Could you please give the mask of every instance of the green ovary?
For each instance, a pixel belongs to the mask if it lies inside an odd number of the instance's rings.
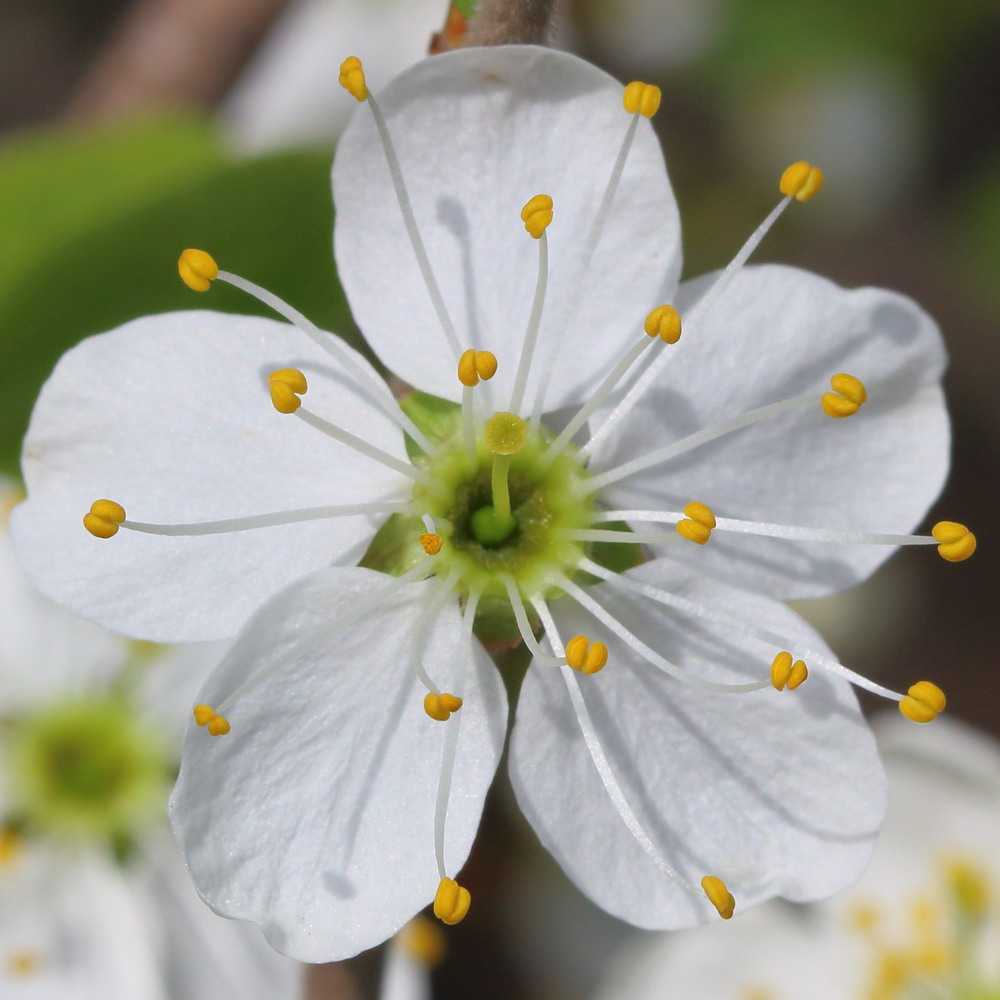
[[[9,760],[14,807],[18,820],[29,830],[63,836],[119,840],[162,809],[168,787],[168,765],[165,750],[136,718],[130,706],[115,698],[70,700],[46,707],[21,719],[14,728]]]
[[[543,468],[542,459],[548,444],[537,432],[530,432],[524,447],[510,457],[507,475],[513,528],[498,526],[492,515],[493,497],[492,479],[495,456],[480,437],[475,463],[470,463],[465,447],[456,442],[425,467],[434,479],[433,486],[418,485],[414,495],[415,503],[442,524],[447,544],[434,559],[434,571],[443,578],[457,571],[457,586],[462,593],[481,592],[485,599],[507,597],[500,575],[511,574],[523,596],[549,596],[558,591],[557,579],[560,574],[573,575],[583,552],[583,544],[563,537],[564,531],[589,527],[593,514],[593,503],[581,487],[588,475],[573,453],[565,453]]]

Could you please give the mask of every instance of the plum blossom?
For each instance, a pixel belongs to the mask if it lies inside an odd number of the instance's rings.
[[[850,885],[868,860],[884,808],[884,772],[851,685],[893,698],[912,721],[929,722],[945,707],[942,691],[926,679],[897,694],[846,667],[782,600],[827,594],[862,580],[901,544],[934,545],[952,562],[970,556],[976,541],[963,525],[943,521],[928,535],[909,535],[939,491],[947,469],[948,423],[939,383],[946,359],[935,323],[909,298],[874,288],[847,291],[803,270],[745,262],[783,212],[817,192],[823,174],[805,162],[784,171],[779,203],[722,272],[682,284],[679,215],[650,119],[661,100],[656,87],[622,84],[577,58],[536,46],[451,52],[414,66],[375,97],[356,58],[342,64],[341,82],[362,104],[338,147],[333,172],[336,265],[355,318],[382,364],[417,389],[398,403],[367,360],[273,295],[193,249],[181,255],[180,274],[198,292],[224,280],[265,302],[288,322],[196,311],[147,317],[86,341],[65,355],[42,391],[23,450],[29,498],[13,515],[20,558],[38,584],[69,607],[135,635],[166,640],[237,639],[200,694],[172,804],[174,827],[201,895],[220,913],[258,922],[275,948],[307,962],[342,958],[382,942],[429,902],[447,924],[464,918],[472,896],[458,881],[507,734],[507,694],[485,648],[521,639],[533,655],[518,698],[510,745],[510,775],[524,815],[570,877],[607,911],[644,928],[690,927],[777,896],[807,902]]]
[[[5,533],[0,538],[0,596],[3,608],[0,653],[0,992],[5,998],[68,998],[72,1000],[273,1000],[298,996],[299,973],[294,964],[273,953],[253,926],[219,919],[200,903],[166,823],[166,800],[180,748],[179,710],[220,653],[215,647],[153,652],[65,611],[34,591],[16,567]],[[187,692],[170,698],[167,685]],[[5,501],[11,489],[0,484]]]
[[[598,997],[619,1000],[650,1000],[667,996],[697,996],[706,1000],[793,1000],[806,995],[821,1000],[921,1000],[940,997],[950,1000],[986,1000],[1000,991],[1000,862],[995,835],[1000,819],[1000,747],[995,740],[965,725],[945,720],[930,733],[915,732],[899,719],[881,719],[875,727],[889,779],[889,804],[885,823],[870,867],[858,884],[836,898],[802,911],[779,901],[761,907],[733,926],[646,940],[623,949]]]

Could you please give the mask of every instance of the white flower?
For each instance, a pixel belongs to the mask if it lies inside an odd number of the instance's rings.
[[[132,644],[51,604],[32,590],[15,567],[5,537],[0,538],[0,862],[0,996],[81,1000],[273,1000],[297,996],[298,968],[270,951],[255,928],[218,918],[200,904],[166,824],[165,807],[171,772],[176,766],[179,734],[161,705],[152,705],[157,688],[146,681]],[[155,667],[178,679],[198,681],[212,661],[202,651],[161,655]]]
[[[622,86],[577,58],[529,46],[452,52],[406,71],[374,102],[357,59],[343,64],[341,81],[367,103],[342,138],[334,169],[337,266],[357,321],[385,365],[421,390],[399,408],[366,361],[274,297],[193,250],[181,255],[181,276],[200,291],[218,277],[270,303],[294,325],[204,312],[149,317],[85,342],[64,357],[41,394],[23,452],[30,499],[14,513],[21,558],[39,585],[75,609],[138,635],[179,641],[231,636],[259,605],[203,691],[196,720],[222,739],[191,725],[173,807],[174,825],[201,893],[221,913],[257,921],[280,951],[312,962],[347,956],[382,941],[431,900],[450,923],[464,916],[470,896],[457,884],[506,735],[504,686],[472,632],[497,643],[520,636],[535,655],[521,690],[510,753],[512,781],[526,816],[574,881],[607,910],[642,927],[684,927],[733,910],[768,898],[817,899],[850,884],[866,863],[884,807],[883,773],[849,681],[896,699],[910,716],[926,722],[944,706],[941,692],[929,682],[897,695],[848,670],[780,599],[824,594],[865,578],[898,544],[936,541],[902,534],[922,517],[946,474],[948,431],[939,382],[945,359],[935,324],[909,299],[876,289],[849,292],[792,267],[742,267],[780,212],[818,189],[820,172],[798,163],[781,180],[785,196],[723,274],[681,285],[678,213],[650,123],[660,92],[639,83]],[[942,553],[958,559],[975,546],[964,527],[945,525]],[[636,533],[607,530],[626,519]]]
[[[877,731],[889,778],[889,808],[870,868],[857,885],[832,901],[802,910],[779,902],[763,906],[735,925],[638,942],[622,953],[600,996],[620,1000],[652,1000],[664,997],[697,997],[701,1000],[798,1000],[803,997],[818,1000],[984,1000],[1000,995],[1000,855],[996,842],[1000,821],[1000,748],[995,740],[946,719],[931,733],[915,733],[900,720],[882,720]]]

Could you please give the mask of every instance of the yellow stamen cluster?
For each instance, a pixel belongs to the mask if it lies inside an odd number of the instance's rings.
[[[188,287],[195,291],[204,292],[210,288],[211,284],[218,276],[219,268],[214,258],[206,252],[198,249],[185,249],[178,259],[178,269],[180,277]]]
[[[661,91],[659,87],[638,81],[634,81],[626,86],[623,96],[623,108],[630,114],[640,114],[647,118],[651,118],[658,111],[661,101]]]
[[[0,828],[0,869],[13,868],[19,860],[23,847],[21,835],[15,830],[9,827]]]
[[[484,428],[486,441],[489,448],[495,455],[506,456],[515,454],[523,448],[527,438],[527,424],[523,419],[512,413],[501,411],[495,413],[487,420]]]
[[[949,886],[959,909],[963,914],[975,918],[985,917],[989,912],[992,900],[992,892],[988,874],[979,866],[965,859],[953,859],[946,864],[946,875]]]
[[[934,525],[931,531],[932,537],[939,543],[938,552],[946,561],[955,562],[963,561],[971,556],[975,552],[977,545],[976,537],[966,526],[959,523],[948,521],[941,521]]]
[[[661,305],[650,312],[644,322],[644,330],[649,337],[658,337],[666,343],[675,345],[681,337],[682,327],[681,317],[678,311],[671,305]]]
[[[800,161],[791,165],[783,172],[779,184],[780,193],[788,197],[793,197],[798,201],[803,202],[809,200],[819,192],[823,183],[823,175],[820,169],[805,161]]]
[[[723,881],[719,878],[714,876],[704,876],[701,880],[701,886],[709,900],[717,910],[722,918],[726,920],[732,918],[735,908],[735,900]]]
[[[426,532],[419,535],[419,541],[426,554],[432,556],[437,555],[441,550],[443,544],[443,540],[441,536],[435,533]]]
[[[526,230],[535,240],[539,239],[553,219],[553,202],[550,196],[543,194],[538,194],[529,200],[524,206],[521,212],[521,218],[525,225]]]
[[[927,723],[932,721],[946,708],[946,697],[940,688],[931,682],[927,681],[920,681],[909,687],[906,695],[899,703],[899,709],[904,716],[912,721],[919,723]]]
[[[356,57],[349,57],[341,64],[339,76],[339,83],[354,97],[359,101],[367,100],[368,92],[365,75],[361,61]]]
[[[463,352],[458,363],[458,378],[463,385],[470,388],[476,386],[480,380],[489,380],[495,375],[498,365],[495,355],[488,351],[477,351],[470,348]]]
[[[83,518],[83,526],[95,537],[106,539],[114,536],[117,532],[121,523],[126,520],[126,513],[123,507],[114,501],[106,499],[99,499],[92,504],[89,512]]]
[[[854,415],[867,400],[867,392],[862,382],[854,376],[841,373],[832,377],[830,381],[833,392],[828,392],[823,395],[821,402],[823,411],[829,416],[835,418],[844,418]]]
[[[683,537],[698,544],[705,545],[711,536],[712,531],[716,526],[716,519],[711,509],[701,502],[691,502],[686,505],[684,509],[685,518],[677,523],[676,530]]]
[[[772,662],[770,674],[773,687],[779,691],[786,689],[794,690],[808,678],[808,671],[805,662],[799,659],[793,663],[793,658],[791,652],[783,651],[777,654]]]
[[[206,727],[210,735],[214,736],[227,735],[231,730],[231,726],[226,716],[218,715],[211,706],[206,704],[199,704],[194,707],[193,713],[197,726]]]
[[[281,413],[288,414],[294,413],[302,404],[299,396],[306,393],[308,388],[306,377],[301,370],[289,368],[276,371],[270,374],[268,380],[271,400],[276,410]]]
[[[573,669],[589,675],[599,672],[607,664],[608,652],[606,645],[598,641],[592,643],[588,637],[583,635],[578,635],[569,641],[566,646],[565,652],[567,664]]]
[[[437,721],[447,721],[453,713],[458,711],[462,706],[463,702],[461,698],[447,692],[438,693],[428,692],[424,699],[423,706],[426,713],[429,717]]]
[[[448,925],[458,924],[467,915],[471,902],[471,897],[469,891],[461,886],[453,879],[445,877],[441,879],[435,897],[433,905],[433,912],[442,922]]]
[[[441,963],[445,957],[446,943],[444,934],[439,926],[424,917],[416,916],[397,934],[397,940],[408,953],[412,959],[426,969],[432,969]]]

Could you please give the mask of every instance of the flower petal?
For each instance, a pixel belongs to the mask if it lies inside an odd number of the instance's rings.
[[[767,689],[744,695],[706,692],[665,677],[573,604],[563,601],[553,611],[564,639],[579,633],[598,636],[611,651],[605,670],[579,682],[611,768],[627,800],[664,859],[697,886],[703,874],[718,875],[728,884],[740,910],[778,894],[799,902],[826,896],[854,881],[868,860],[885,804],[884,777],[873,740],[848,684],[817,669],[795,692]],[[705,921],[715,913],[705,899],[681,889],[661,873],[626,828],[597,774],[559,674],[532,664],[523,684],[511,746],[511,774],[518,801],[544,844],[583,891],[612,914],[645,928],[672,929]],[[588,592],[657,652],[696,678],[737,682],[766,679],[774,651],[746,635],[705,623],[603,583]],[[628,576],[784,635],[792,642],[823,650],[822,639],[797,616],[776,602],[705,580],[662,558],[631,571]]]
[[[744,428],[608,487],[600,498],[612,508],[678,510],[693,499],[707,504],[717,516],[846,531],[906,533],[918,523],[940,491],[949,465],[949,424],[939,384],[946,360],[936,324],[914,302],[900,295],[872,287],[846,291],[823,278],[786,266],[761,266],[741,271],[701,326],[686,332],[657,389],[651,390],[596,455],[592,467],[599,472],[760,405],[829,388],[829,378],[840,371],[858,376],[867,387],[869,400],[858,414],[846,420],[831,420],[819,408],[798,409]],[[707,546],[679,545],[670,552],[690,564],[784,600],[814,597],[844,589],[862,580],[895,551],[892,546],[842,545],[781,540],[716,532]],[[713,275],[682,287],[685,305],[700,298]]]
[[[582,400],[640,329],[658,294],[674,293],[681,260],[678,214],[657,140],[648,122],[641,120],[616,199],[585,280],[577,277],[587,237],[630,120],[622,108],[622,85],[598,69],[566,53],[527,45],[448,52],[408,69],[378,96],[400,161],[418,227],[462,347],[492,350],[501,364],[493,385],[495,409],[507,407],[535,288],[538,255],[518,216],[524,204],[539,192],[553,197],[555,217],[548,229],[550,272],[536,361],[526,397],[530,406],[541,364],[562,328],[568,333],[545,409]],[[407,235],[371,113],[361,107],[339,143],[334,167],[335,243],[339,274],[357,322],[385,364],[416,387],[455,401],[462,396],[453,353],[439,323]],[[571,340],[585,338],[586,350]]]
[[[227,715],[233,732],[216,739],[192,725],[187,736],[184,761],[172,801],[173,824],[200,893],[218,913],[259,923],[273,946],[291,957],[313,962],[342,959],[385,940],[433,898],[438,882],[434,843],[435,802],[447,725],[461,723],[457,762],[446,826],[446,865],[453,876],[467,856],[503,743],[506,711],[503,689],[493,665],[476,641],[462,709],[445,725],[426,716],[413,662],[414,632],[434,585],[410,584],[384,591],[392,578],[359,567],[319,571],[285,590],[254,615],[204,690],[200,700],[218,707],[231,692],[241,689]],[[469,652],[460,641],[458,608],[447,604],[429,631],[424,660],[436,681],[447,690]]]
[[[268,397],[267,375],[276,369],[299,366],[310,378],[307,406],[400,459],[405,457],[402,434],[361,391],[353,387],[335,362],[293,327],[265,319],[198,312],[146,317],[81,343],[63,356],[38,398],[25,444],[22,463],[30,499],[14,511],[11,528],[19,560],[36,586],[73,610],[129,634],[160,641],[195,641],[230,637],[263,600],[303,574],[330,563],[371,534],[371,519],[360,517],[315,521],[234,533],[176,538],[125,532],[110,540],[96,540],[79,523],[94,500],[106,497],[122,503],[131,519],[149,522],[192,522],[397,496],[407,480],[292,418],[276,413]]]

